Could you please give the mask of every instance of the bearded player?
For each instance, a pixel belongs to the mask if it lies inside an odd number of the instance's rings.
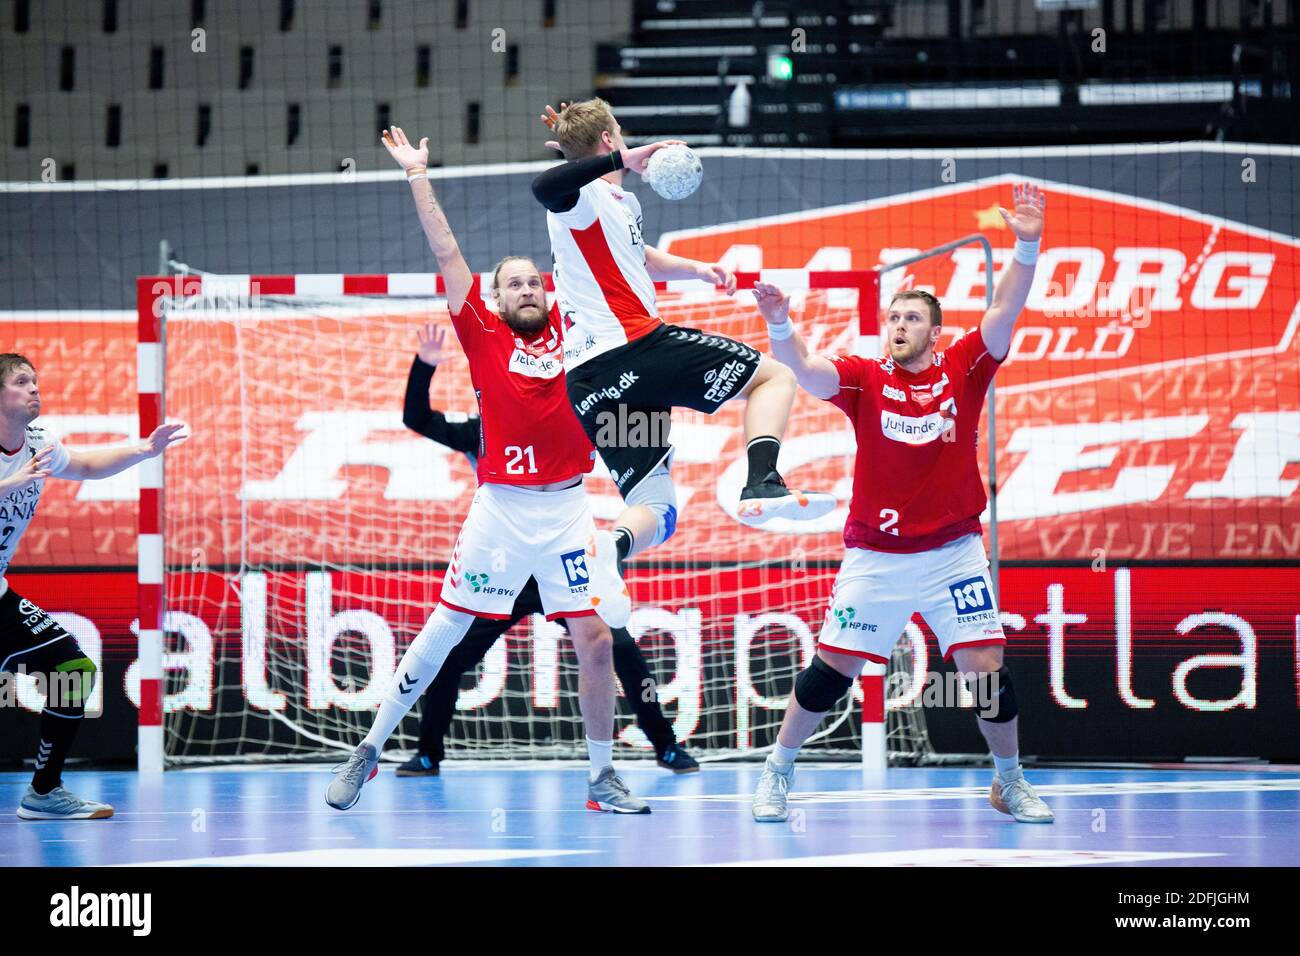
[[[1043,225],[1044,196],[1035,185],[1017,185],[1013,189],[1015,212],[1000,211],[1016,239],[1013,257],[996,284],[994,301],[978,326],[940,354],[933,350],[941,332],[942,310],[933,295],[919,291],[900,292],[891,301],[885,326],[889,352],[884,358],[810,356],[789,319],[789,299],[772,285],[755,284],[755,297],[768,328],[773,355],[792,369],[804,390],[841,408],[853,423],[857,440],[853,493],[844,534],[846,551],[811,666],[798,676],[773,750],[761,776],[752,802],[757,821],[785,821],[797,750],[860,674],[864,659],[887,664],[894,644],[914,612],[919,611],[936,635],[945,660],[952,660],[975,696],[978,725],[991,750],[996,769],[990,797],[991,805],[1022,823],[1051,823],[1054,816],[1023,776],[1019,761],[1015,686],[1003,659],[1005,639],[994,597],[979,521],[987,500],[977,466],[978,420],[991,379],[1008,352],[1014,325],[1032,286]]]
[[[161,425],[145,441],[126,446],[72,452],[33,422],[41,413],[41,399],[34,364],[19,353],[0,353],[0,673],[33,675],[44,685],[46,700],[40,716],[40,741],[33,778],[20,801],[16,815],[25,820],[103,819],[113,816],[113,807],[77,796],[62,786],[61,772],[85,715],[85,705],[93,689],[97,669],[71,633],[43,610],[14,591],[3,577],[35,512],[49,477],[78,481],[107,478],[158,455],[180,438],[180,424]]]
[[[461,675],[475,667],[504,633],[527,616],[543,613],[536,581],[531,578],[519,592],[508,619],[477,618],[425,694],[416,755],[395,770],[398,777],[437,776],[444,753],[443,739],[453,720]],[[469,458],[471,468],[477,468],[477,453],[481,440],[479,415],[471,415],[456,421],[429,406],[429,388],[437,365],[453,357],[452,347],[444,344],[446,333],[430,321],[417,330],[419,347],[408,376],[402,422],[410,429]],[[611,628],[613,667],[642,732],[653,747],[658,765],[679,774],[699,771],[699,764],[677,741],[673,726],[664,714],[657,695],[643,693],[654,679],[638,645],[625,626]]]
[[[495,269],[492,291],[500,317],[481,307],[472,293],[476,279],[464,259],[427,176],[427,138],[414,148],[400,128],[394,127],[381,137],[392,158],[405,170],[423,230],[445,278],[448,312],[468,361],[482,420],[476,467],[479,485],[444,576],[439,604],[404,655],[367,736],[341,768],[326,793],[327,804],[344,811],[357,803],[363,784],[374,776],[384,743],[436,676],[477,617],[508,620],[519,591],[534,577],[547,619],[565,618],[579,663],[579,698],[590,764],[587,809],[648,814],[650,806],[630,793],[612,767],[614,692],[611,633],[596,609],[623,624],[631,607],[612,558],[604,564],[586,552],[596,529],[583,484],[596,455],[566,404],[558,311],[548,308],[538,267],[525,257],[506,257]]]
[[[677,524],[676,492],[670,474],[673,450],[662,431],[650,428],[651,440],[610,440],[606,422],[667,421],[672,407],[686,407],[711,414],[729,399],[744,399],[748,475],[736,512],[743,524],[758,525],[779,517],[810,521],[831,511],[837,504],[833,495],[790,491],[777,469],[777,460],[797,386],[790,370],[739,341],[664,323],[657,314],[655,280],[698,279],[734,294],[736,277],[721,266],[670,255],[644,243],[640,203],[622,184],[628,170],[643,174],[652,153],[677,141],[666,141],[629,149],[607,102],[594,99],[551,109],[542,117],[556,137],[549,145],[561,151],[568,162],[546,171],[533,182],[533,193],[547,210],[556,297],[565,322],[564,360],[569,398],[583,428],[597,447],[628,507],[615,521],[615,530],[597,535],[597,549],[615,548],[619,561],[670,538]]]

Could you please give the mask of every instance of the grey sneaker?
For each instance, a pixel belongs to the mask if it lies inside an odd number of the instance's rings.
[[[990,803],[996,810],[1012,816],[1019,823],[1054,823],[1054,815],[1045,803],[1036,793],[1024,777],[1005,783],[999,775],[995,775],[989,798]]]
[[[377,774],[379,755],[376,749],[371,745],[362,742],[346,762],[331,769],[337,775],[327,789],[326,803],[338,810],[348,810],[358,801],[362,786]]]
[[[772,764],[767,762],[757,784],[752,805],[753,818],[758,822],[784,822],[788,817],[788,791],[794,777],[794,766],[784,773],[774,769]]]
[[[17,810],[18,817],[27,820],[54,820],[105,819],[113,816],[114,810],[111,805],[83,799],[60,786],[43,795],[37,794],[29,784]]]
[[[629,814],[647,814],[651,812],[648,804],[643,800],[631,794],[629,789],[618,776],[613,767],[606,767],[595,780],[589,783],[586,808],[590,810]]]

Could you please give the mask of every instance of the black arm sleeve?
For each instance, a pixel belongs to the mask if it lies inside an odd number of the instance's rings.
[[[428,391],[436,367],[425,363],[417,356],[414,360],[408,377],[402,423],[408,428],[455,451],[467,454],[477,454],[480,437],[479,418],[473,415],[465,422],[448,422],[444,413],[429,408]]]
[[[548,210],[558,213],[571,209],[576,205],[580,188],[611,172],[623,169],[621,151],[616,150],[609,155],[592,157],[555,166],[539,175],[532,183],[533,194]]]

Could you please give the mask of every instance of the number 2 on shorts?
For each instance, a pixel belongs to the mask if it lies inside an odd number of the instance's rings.
[[[885,519],[879,530],[898,536],[899,532],[895,526],[899,519],[899,514],[896,510],[885,508],[880,511],[880,518]]]

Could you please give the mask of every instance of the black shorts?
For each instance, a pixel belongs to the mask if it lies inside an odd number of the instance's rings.
[[[46,674],[64,669],[70,663],[85,660],[87,656],[74,637],[40,607],[22,597],[11,587],[0,598],[0,672],[39,674]]]
[[[596,356],[566,374],[568,397],[582,426],[610,470],[616,485],[624,496],[661,463],[671,450],[668,438],[670,412],[673,407],[685,407],[711,414],[746,387],[760,365],[761,353],[741,342],[679,326],[663,325],[639,339]]]

